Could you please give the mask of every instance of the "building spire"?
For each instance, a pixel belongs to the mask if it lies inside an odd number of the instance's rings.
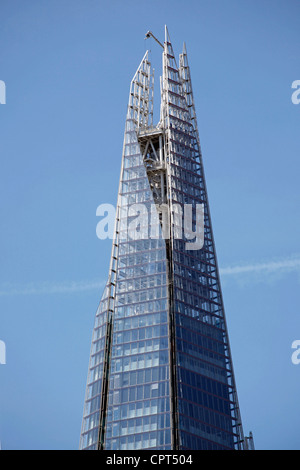
[[[213,450],[253,448],[252,435],[245,441],[239,408],[215,246],[197,126],[190,74],[185,43],[177,66],[168,30],[166,25],[164,45],[149,30],[145,38],[152,37],[163,49],[163,66],[161,102],[161,121],[155,128],[152,121],[153,89],[153,74],[147,51],[131,82],[125,129],[120,178],[108,280],[96,314],[93,334],[80,442],[80,449],[103,450]]]
[[[168,31],[167,25],[165,25],[165,42],[167,42],[171,43],[170,37]]]

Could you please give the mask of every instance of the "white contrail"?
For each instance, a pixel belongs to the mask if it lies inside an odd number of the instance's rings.
[[[80,292],[99,289],[103,288],[106,282],[98,280],[92,281],[84,281],[56,282],[40,282],[32,283],[22,286],[7,284],[2,285],[0,289],[0,296],[15,295],[27,295],[50,294],[64,294]]]
[[[220,269],[220,275],[231,275],[249,273],[264,273],[273,273],[283,271],[287,272],[296,271],[300,270],[300,256],[293,258],[283,259],[278,261],[274,261],[268,262],[234,266],[223,268]]]
[[[40,282],[32,283],[21,286],[9,284],[8,283],[0,285],[0,296],[29,295],[66,294],[103,289],[105,285],[105,281],[101,280],[86,280],[88,281]],[[259,263],[239,265],[220,268],[220,273],[223,278],[230,276],[237,276],[242,279],[242,275],[254,273],[255,274],[260,274],[259,280],[262,280],[262,276],[273,274],[281,274],[294,271],[300,273],[300,255],[296,255],[296,256],[274,261]]]

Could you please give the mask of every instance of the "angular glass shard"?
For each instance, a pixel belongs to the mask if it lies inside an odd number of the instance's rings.
[[[153,73],[147,51],[131,83],[126,122],[114,237],[107,285],[97,311],[93,336],[80,445],[81,449],[127,450],[147,449],[170,450],[238,449],[243,447],[244,440],[235,383],[207,194],[190,74],[185,45],[177,66],[169,35],[166,28],[163,56],[163,73],[161,83],[161,119],[157,126],[153,127]]]

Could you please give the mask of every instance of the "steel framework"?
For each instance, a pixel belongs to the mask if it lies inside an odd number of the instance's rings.
[[[154,77],[147,50],[131,82],[126,121],[114,236],[108,280],[96,314],[92,343],[80,443],[80,449],[247,449],[254,448],[252,436],[244,437],[237,395],[208,201],[190,72],[185,44],[177,66],[168,32],[166,27],[164,45],[149,31],[145,37],[152,37],[163,47],[160,122],[153,126],[153,91]],[[204,223],[201,249],[190,249],[190,236],[182,232],[182,215],[186,205],[194,208],[198,204],[204,208]],[[130,208],[134,204],[143,205],[156,215],[148,228],[148,237],[131,238],[128,224],[135,217]],[[192,212],[192,226],[196,225],[196,211]]]

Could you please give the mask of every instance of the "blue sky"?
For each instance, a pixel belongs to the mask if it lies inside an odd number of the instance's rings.
[[[6,343],[7,365],[0,365],[0,440],[4,449],[78,449],[91,338],[94,316],[107,275],[111,240],[100,241],[96,236],[96,209],[101,203],[116,203],[126,109],[130,81],[146,49],[150,48],[158,87],[161,63],[159,46],[152,40],[143,40],[149,28],[162,42],[166,23],[177,56],[186,42],[191,72],[216,244],[241,411],[245,433],[252,429],[257,449],[300,449],[299,415],[300,411],[299,392],[300,366],[291,362],[291,343],[300,338],[300,225],[299,216],[300,132],[300,106],[292,103],[292,82],[300,79],[299,42],[300,1],[296,0],[186,0],[138,0],[61,0],[43,1],[1,0],[0,79],[6,83],[6,105],[0,105],[0,219],[0,339]]]

